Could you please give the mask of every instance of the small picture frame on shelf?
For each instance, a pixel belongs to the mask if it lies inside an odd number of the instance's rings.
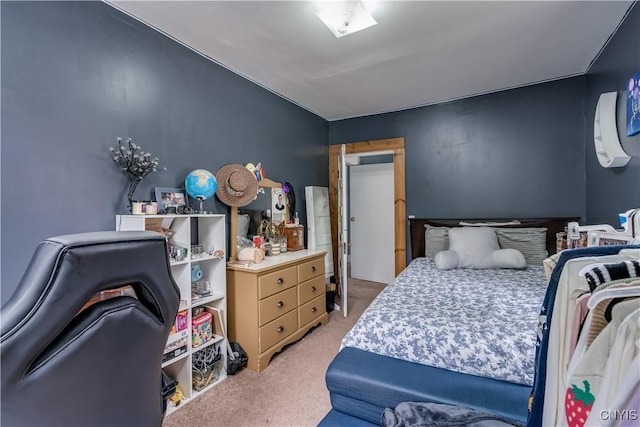
[[[159,212],[164,213],[181,213],[187,205],[188,197],[187,199],[185,189],[162,187],[155,187],[155,194]]]

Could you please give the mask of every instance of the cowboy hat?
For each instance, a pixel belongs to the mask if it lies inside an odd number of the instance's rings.
[[[242,207],[247,205],[253,201],[257,196],[258,182],[255,175],[244,166],[237,164],[230,164],[222,167],[216,174],[216,179],[219,184],[216,193],[219,199],[225,204],[229,206]]]

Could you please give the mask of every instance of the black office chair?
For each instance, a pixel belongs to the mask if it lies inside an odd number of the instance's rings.
[[[165,238],[157,232],[105,232],[68,235],[47,239],[39,245],[17,289],[0,311],[1,323],[0,351],[1,363],[1,418],[3,426],[161,426],[165,407],[161,392],[161,360],[164,348],[179,305],[179,290],[171,275]],[[135,291],[135,296],[121,296],[99,301],[85,308],[86,303],[99,292],[128,285]]]

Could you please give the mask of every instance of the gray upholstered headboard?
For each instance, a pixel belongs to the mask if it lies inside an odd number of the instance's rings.
[[[543,227],[547,228],[547,234],[546,245],[548,253],[552,254],[556,253],[556,233],[564,231],[568,222],[578,221],[580,217],[553,217],[551,218],[528,218],[524,219],[520,218],[488,218],[476,219],[472,218],[456,219],[438,219],[410,218],[411,254],[411,259],[425,256],[425,225],[453,227],[461,227],[460,222],[506,222],[518,220],[520,224],[501,226],[511,228],[536,227]]]

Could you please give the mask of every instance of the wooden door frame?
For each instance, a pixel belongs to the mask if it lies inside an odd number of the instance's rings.
[[[358,142],[345,144],[346,155],[382,151],[393,151],[394,189],[394,234],[395,274],[398,275],[406,266],[406,213],[405,170],[405,142],[403,137]],[[338,166],[338,162],[341,149],[341,144],[329,145],[329,198],[332,244],[333,250],[333,260],[335,268],[335,276],[339,285],[338,264]]]

